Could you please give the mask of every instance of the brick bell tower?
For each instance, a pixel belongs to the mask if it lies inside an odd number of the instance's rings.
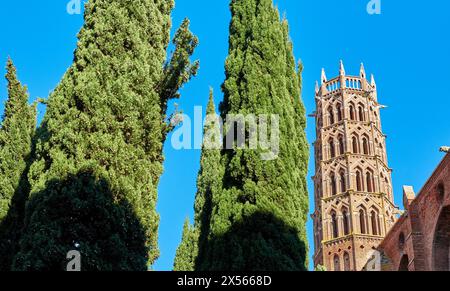
[[[347,76],[341,60],[339,76],[329,81],[323,69],[321,79],[321,86],[316,83],[316,111],[312,116],[316,118],[315,165],[315,174],[313,178],[315,189],[315,212],[313,213],[315,250],[314,259],[315,266],[323,266],[329,271],[361,271],[374,254],[374,251],[381,242],[395,222],[398,209],[394,204],[391,176],[392,171],[388,166],[386,150],[386,137],[382,132],[380,116],[380,109],[385,108],[378,103],[376,83],[372,74],[370,83],[366,80],[365,66],[361,65],[359,76]]]

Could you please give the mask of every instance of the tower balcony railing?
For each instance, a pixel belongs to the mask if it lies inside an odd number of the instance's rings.
[[[355,76],[345,76],[344,79],[344,87],[341,81],[341,77],[337,77],[329,80],[324,83],[328,94],[333,93],[341,89],[351,89],[361,91],[363,91],[363,82],[367,82],[366,81],[359,77]]]
[[[358,239],[371,239],[381,241],[384,239],[384,236],[382,235],[364,234],[360,233],[350,233],[350,234],[331,239],[322,241],[322,245],[327,246],[332,246],[330,245],[345,243],[353,239],[353,240]]]

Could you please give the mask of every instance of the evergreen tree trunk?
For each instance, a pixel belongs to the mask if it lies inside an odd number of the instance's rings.
[[[19,270],[65,270],[67,262],[66,255],[69,250],[80,250],[83,270],[146,270],[159,256],[157,237],[159,217],[156,212],[157,188],[163,169],[163,143],[171,127],[166,122],[167,101],[178,96],[178,89],[196,73],[199,64],[191,64],[189,58],[197,44],[197,40],[188,30],[189,22],[185,21],[174,37],[175,50],[171,60],[166,62],[166,51],[169,41],[173,0],[90,0],[86,6],[85,23],[80,33],[73,64],[66,73],[59,85],[49,98],[46,115],[39,130],[36,148],[36,158],[30,169],[31,192],[25,220],[25,231],[14,267]]]
[[[5,271],[10,270],[13,258],[16,252],[21,230],[23,225],[25,202],[27,198],[29,190],[29,184],[27,178],[28,169],[31,160],[32,138],[35,131],[36,123],[36,109],[28,104],[28,95],[26,87],[22,86],[17,78],[16,69],[11,60],[9,59],[7,65],[7,72],[6,77],[8,85],[8,99],[6,103],[2,125],[0,129],[0,271]]]
[[[308,209],[308,198],[306,181],[309,150],[305,132],[306,119],[304,106],[301,101],[301,68],[297,71],[288,32],[287,21],[281,21],[278,11],[273,7],[272,0],[231,0],[232,21],[230,26],[229,55],[226,62],[226,79],[223,85],[224,99],[220,108],[222,117],[225,121],[225,135],[241,130],[245,132],[247,149],[241,149],[236,141],[232,149],[227,149],[222,152],[221,161],[224,171],[221,190],[212,197],[212,213],[209,230],[201,235],[208,237],[208,242],[198,263],[198,270],[217,271],[253,271],[306,270],[307,256],[306,224]],[[274,152],[273,159],[266,159],[261,155],[267,151],[260,146],[254,150],[248,149],[251,128],[249,123],[243,128],[236,127],[229,116],[255,114],[258,126],[264,125],[257,115],[273,115],[279,117],[279,153]],[[277,125],[270,117],[268,123]]]

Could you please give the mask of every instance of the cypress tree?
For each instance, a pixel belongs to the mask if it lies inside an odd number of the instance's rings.
[[[195,270],[195,262],[198,252],[198,233],[194,227],[190,223],[188,218],[184,225],[183,229],[182,240],[176,252],[175,260],[174,265],[174,271],[190,272]]]
[[[25,219],[25,231],[14,267],[21,270],[65,269],[67,251],[78,248],[82,257],[82,270],[144,270],[158,258],[157,234],[159,217],[156,212],[157,188],[163,168],[163,144],[171,127],[167,120],[167,104],[170,99],[178,98],[178,89],[196,73],[199,63],[191,64],[189,59],[198,41],[188,29],[189,21],[185,21],[174,37],[174,51],[171,60],[166,61],[166,50],[169,42],[171,22],[170,15],[174,5],[173,0],[90,0],[85,8],[85,23],[78,36],[79,40],[72,65],[48,100],[47,111],[38,133],[35,160],[31,167],[29,176],[31,191]],[[59,204],[65,205],[68,209],[50,207]]]
[[[22,86],[17,77],[16,69],[11,59],[7,60],[7,71],[6,78],[8,86],[8,98],[5,107],[5,111],[0,131],[0,271],[10,270],[14,253],[16,252],[22,226],[25,203],[29,189],[29,184],[27,180],[27,172],[29,167],[32,144],[32,138],[35,130],[36,122],[36,111],[35,107],[28,104],[29,97],[25,86]]]
[[[220,132],[221,129],[215,107],[213,92],[211,88],[209,101],[207,106],[201,157],[200,164],[200,169],[197,181],[197,191],[194,208],[195,213],[194,226],[185,225],[181,244],[177,252],[175,262],[175,271],[192,271],[196,269],[196,263],[202,260],[203,250],[207,242],[211,216],[213,195],[219,190],[221,186],[222,168],[220,162],[221,137]]]
[[[226,79],[223,85],[224,99],[220,107],[222,117],[225,121],[225,135],[241,130],[245,133],[247,145],[252,128],[248,124],[243,128],[236,127],[230,116],[240,114],[273,115],[279,117],[279,154],[272,159],[263,159],[261,155],[265,151],[261,146],[254,150],[242,149],[236,140],[232,149],[225,149],[221,154],[221,162],[224,169],[221,190],[213,196],[208,242],[204,249],[205,254],[198,262],[196,269],[214,271],[253,271],[306,270],[307,260],[306,225],[308,209],[308,199],[306,180],[309,151],[305,131],[306,118],[304,107],[301,100],[301,67],[296,67],[286,20],[280,21],[280,15],[270,0],[231,0],[232,19],[230,27],[229,54],[226,63]],[[256,118],[257,126],[262,126],[264,122]],[[270,120],[269,124],[276,125],[276,121]]]

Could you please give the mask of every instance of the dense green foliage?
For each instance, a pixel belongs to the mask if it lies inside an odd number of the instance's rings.
[[[86,6],[85,23],[80,33],[73,64],[49,98],[46,115],[37,133],[36,157],[30,169],[29,180],[31,185],[30,200],[26,212],[24,235],[14,268],[21,270],[40,270],[64,268],[65,254],[79,244],[85,269],[94,270],[144,270],[158,258],[157,236],[159,217],[156,212],[157,188],[163,168],[163,144],[171,127],[167,122],[167,104],[170,99],[179,97],[178,91],[197,71],[198,63],[191,64],[189,58],[197,44],[197,40],[189,30],[189,22],[185,21],[174,37],[174,52],[171,60],[166,61],[166,51],[169,41],[173,0],[90,0]]]
[[[5,111],[0,130],[0,271],[9,270],[11,266],[13,257],[17,250],[16,246],[20,237],[20,232],[22,225],[25,203],[29,190],[29,185],[27,181],[27,172],[31,158],[32,140],[36,124],[36,112],[35,107],[28,104],[28,95],[26,87],[22,86],[17,78],[16,70],[10,58],[7,63],[7,71],[6,78],[8,86],[8,98],[5,107]]]
[[[206,217],[209,225],[209,230],[203,230],[199,237],[206,236],[209,242],[198,250],[202,256],[197,259],[196,270],[223,271],[253,271],[306,270],[307,261],[306,224],[308,209],[308,198],[306,181],[309,150],[305,132],[306,121],[305,110],[301,100],[301,67],[297,70],[289,37],[288,25],[286,21],[280,21],[279,13],[273,6],[272,0],[231,0],[232,21],[230,26],[229,53],[226,63],[226,80],[223,85],[224,99],[220,107],[221,115],[225,121],[230,114],[264,114],[279,116],[279,156],[272,160],[262,160],[261,153],[266,152],[261,147],[255,150],[242,149],[235,143],[234,149],[224,149],[221,154],[221,162],[223,173],[218,181],[222,183],[220,190],[212,194],[211,203],[210,218],[196,208],[196,213]],[[226,124],[225,135],[235,128],[233,124]],[[245,131],[248,140],[250,127],[246,126]],[[221,168],[216,166],[211,175],[217,171]]]
[[[188,272],[195,271],[195,261],[197,257],[198,251],[198,233],[195,227],[191,226],[189,220],[187,219],[184,225],[183,230],[182,240],[180,245],[177,250],[174,263],[174,271],[181,271]]]
[[[222,168],[220,162],[220,151],[222,142],[220,132],[220,125],[215,108],[213,93],[211,89],[208,105],[206,112],[207,115],[205,120],[204,135],[200,165],[200,169],[197,181],[197,191],[194,208],[195,212],[195,223],[193,227],[188,224],[185,225],[181,244],[177,252],[175,262],[175,271],[190,271],[195,270],[196,262],[201,260],[203,254],[201,251],[207,243],[208,236],[207,235],[210,226],[210,222],[212,207],[212,201],[213,193],[216,193],[221,187]]]

